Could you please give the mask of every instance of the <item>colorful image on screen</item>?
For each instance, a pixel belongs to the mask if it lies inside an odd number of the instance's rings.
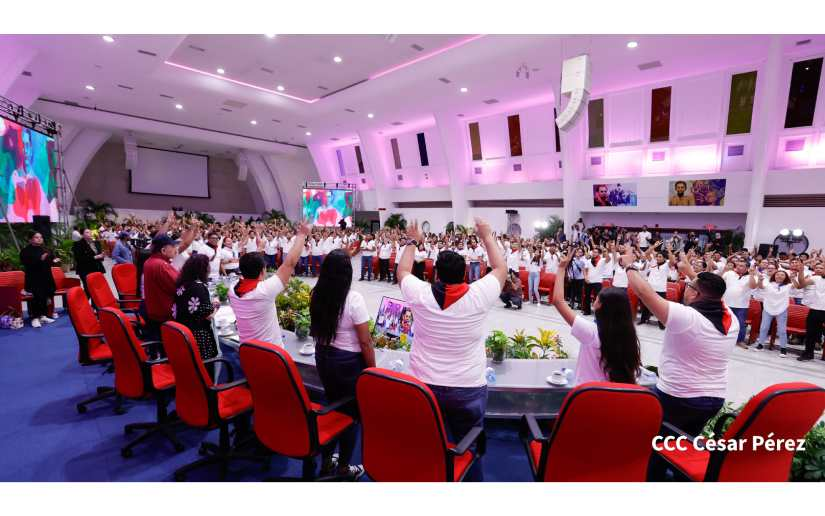
[[[593,184],[593,199],[594,207],[606,207],[629,206],[633,207],[637,206],[637,187],[636,183],[618,183],[614,184]]]
[[[725,193],[726,187],[726,179],[704,179],[702,180],[685,180],[671,181],[669,184],[669,206],[724,206]]]
[[[337,226],[341,219],[345,220],[348,227],[352,227],[352,220],[354,201],[354,191],[338,189],[303,189],[302,196],[302,211],[304,220],[315,226]]]
[[[402,300],[384,296],[381,301],[376,319],[375,326],[376,331],[393,337],[397,337],[404,333],[409,339],[414,337],[413,315],[409,306]]]
[[[48,215],[54,220],[58,219],[57,200],[57,186],[56,182],[58,161],[56,141],[52,138],[0,117],[0,217],[7,218],[9,222],[31,222],[34,215]]]

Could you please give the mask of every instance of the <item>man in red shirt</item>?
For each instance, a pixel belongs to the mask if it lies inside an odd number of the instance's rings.
[[[171,308],[174,302],[176,280],[179,273],[170,262],[178,253],[178,243],[166,234],[162,234],[152,239],[151,250],[152,254],[146,261],[143,268],[143,280],[146,311],[148,316],[149,336],[159,335],[160,324],[171,319]]]

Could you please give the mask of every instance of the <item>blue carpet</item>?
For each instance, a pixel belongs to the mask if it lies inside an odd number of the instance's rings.
[[[198,445],[205,439],[217,443],[217,431],[208,432],[182,428],[177,435],[187,448],[182,453],[175,453],[170,444],[161,438],[152,439],[134,449],[134,457],[127,459],[121,457],[119,449],[129,441],[123,431],[124,424],[154,420],[155,411],[153,402],[126,402],[127,414],[114,415],[111,402],[103,401],[90,405],[88,412],[82,415],[75,411],[75,403],[94,395],[97,386],[112,385],[114,377],[99,366],[80,366],[77,362],[77,342],[68,317],[63,316],[55,323],[36,330],[28,326],[18,331],[0,330],[0,391],[3,401],[0,405],[0,481],[169,481],[175,469],[198,459]],[[488,423],[488,451],[481,464],[485,481],[530,481],[530,472],[526,457],[512,423]],[[255,481],[278,476],[301,476],[301,462],[273,455],[269,471],[263,472],[259,465],[233,462],[228,481]],[[218,470],[206,467],[187,476],[190,481],[218,481]],[[356,451],[355,462],[360,461],[360,447]]]

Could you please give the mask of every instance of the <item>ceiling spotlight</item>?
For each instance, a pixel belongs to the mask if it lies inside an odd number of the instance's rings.
[[[222,68],[217,68],[217,73],[222,75],[225,74],[225,70]]]
[[[285,89],[283,85],[278,85],[276,89],[281,92],[285,90]]]
[[[792,235],[797,238],[800,238],[803,234],[803,230],[799,228],[792,230]]]
[[[86,85],[85,88],[90,91],[95,91],[95,87],[92,85]]]
[[[271,33],[267,33],[269,34],[265,34],[266,37],[271,39],[276,37],[277,34]]]
[[[342,62],[342,58],[339,56],[335,56],[334,55],[333,60],[336,63],[340,63]]]
[[[786,237],[790,235],[790,230],[787,228],[783,228],[779,232],[781,236]]]
[[[466,87],[461,87],[460,90],[461,93],[466,93],[468,92],[468,88]]]
[[[372,113],[368,113],[367,117],[371,119],[374,118],[374,114]]]
[[[257,121],[256,120],[252,120],[250,121],[251,125],[257,125]]]
[[[114,42],[114,38],[112,36],[108,35],[103,35],[105,36],[102,36],[103,41],[107,42],[108,43],[112,43]]]
[[[183,108],[182,104],[175,104],[175,108],[179,110],[182,110]]]
[[[638,42],[634,41],[629,41],[627,44],[627,48],[632,49],[637,48],[638,46]]]
[[[304,134],[307,136],[311,136],[313,134],[309,131],[308,131]]]

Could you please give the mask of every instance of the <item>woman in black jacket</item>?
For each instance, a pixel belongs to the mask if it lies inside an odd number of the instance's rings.
[[[25,273],[25,289],[32,294],[33,299],[27,303],[29,315],[32,327],[39,328],[42,323],[51,323],[55,320],[47,316],[48,304],[53,299],[56,289],[51,269],[52,266],[59,263],[59,259],[55,257],[44,245],[42,233],[36,232],[31,235],[29,244],[21,250],[20,257]]]
[[[202,360],[206,360],[217,356],[218,350],[212,326],[212,320],[216,307],[213,305],[207,285],[209,272],[209,258],[204,254],[198,253],[193,255],[186,261],[181,270],[176,285],[175,303],[172,308],[173,317],[177,322],[186,326],[190,329],[197,343]]]
[[[88,295],[88,290],[86,282],[86,276],[91,273],[96,272],[106,273],[103,262],[105,256],[98,243],[94,241],[91,230],[85,229],[82,234],[83,238],[74,243],[72,249],[76,265],[76,271],[82,282],[84,288]]]

